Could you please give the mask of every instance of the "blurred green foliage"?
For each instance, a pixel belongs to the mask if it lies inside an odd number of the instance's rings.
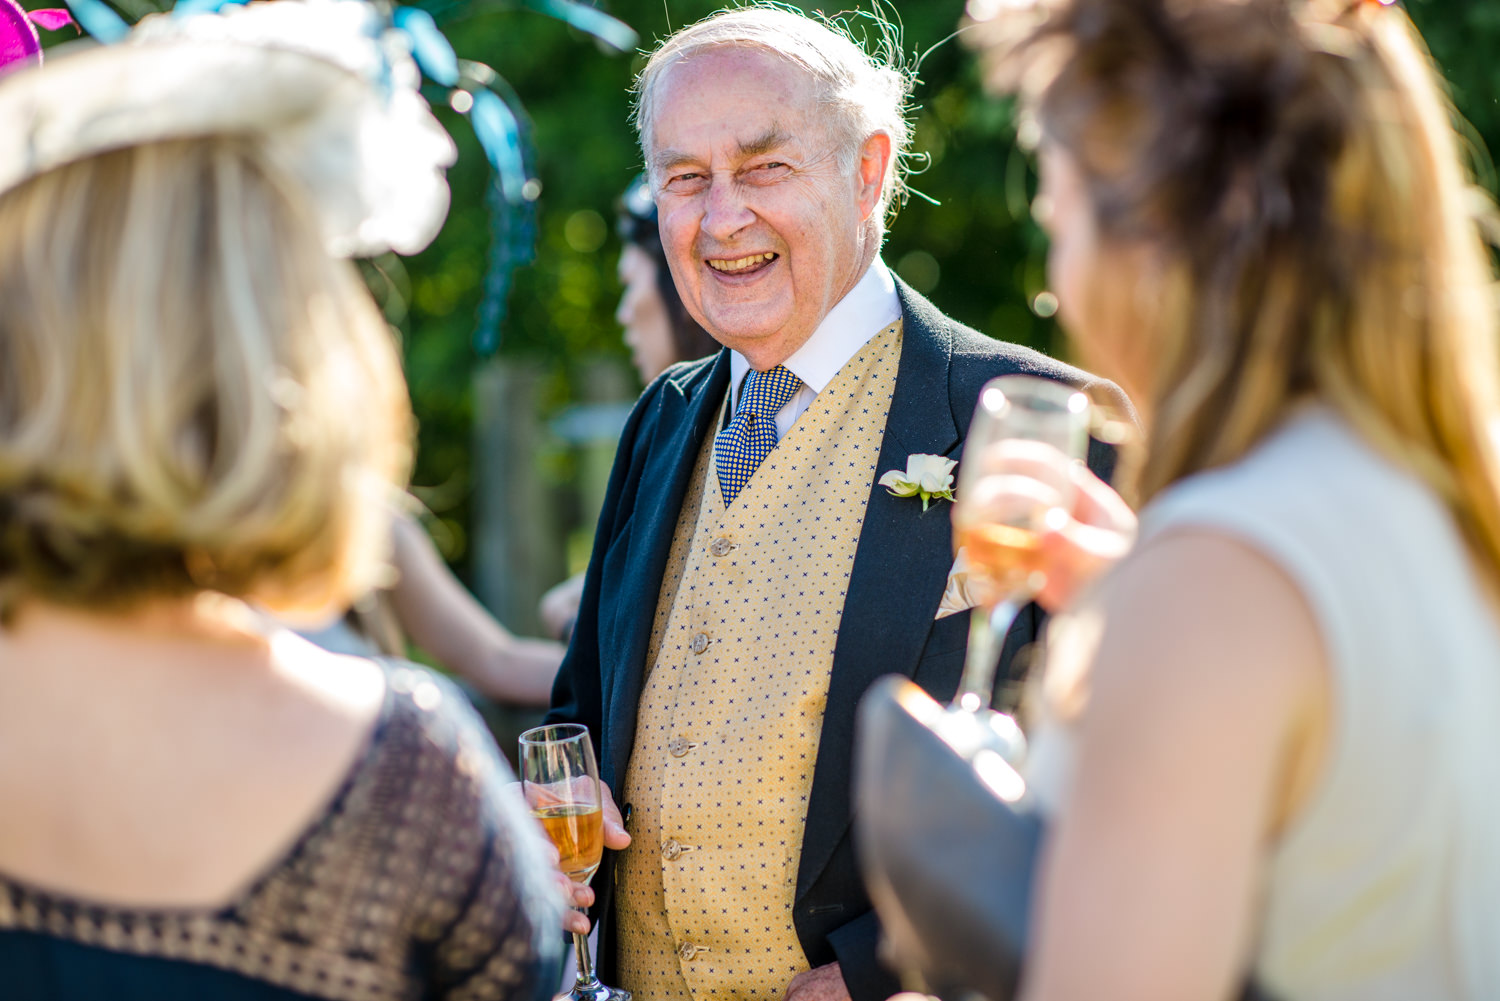
[[[585,36],[555,21],[521,11],[496,11],[444,25],[461,56],[486,62],[503,72],[524,103],[533,124],[543,191],[539,204],[537,261],[517,274],[500,349],[500,356],[533,360],[544,374],[540,397],[545,414],[580,396],[583,367],[602,358],[629,365],[612,316],[620,289],[613,271],[619,246],[613,227],[613,203],[639,168],[639,156],[628,120],[630,80],[645,58],[610,56]],[[913,197],[892,227],[884,257],[899,273],[953,316],[988,333],[1051,351],[1063,349],[1052,324],[1028,307],[1043,283],[1044,243],[1027,210],[1034,177],[1028,160],[1013,150],[1010,109],[980,95],[974,58],[950,38],[961,16],[962,0],[897,0],[906,54],[921,58],[915,147],[929,162],[912,184],[939,204]],[[451,558],[462,563],[472,482],[470,375],[478,361],[471,346],[488,236],[482,199],[488,170],[465,125],[450,121],[463,153],[451,173],[455,207],[444,231],[429,251],[407,262],[406,356],[421,432],[416,485],[448,531],[440,540]],[[1500,147],[1500,1],[1409,0],[1408,7],[1451,81],[1455,102],[1474,129],[1477,171],[1493,191],[1496,177],[1484,150]],[[669,31],[713,12],[716,0],[614,0],[597,4],[638,29],[646,49]],[[577,459],[560,447],[542,450],[535,472],[565,496]],[[563,507],[576,523],[586,515]]]

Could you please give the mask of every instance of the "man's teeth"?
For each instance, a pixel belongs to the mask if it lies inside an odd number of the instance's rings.
[[[709,266],[721,272],[734,272],[744,270],[761,263],[773,260],[777,255],[773,253],[762,253],[734,260],[724,260],[708,259]]]

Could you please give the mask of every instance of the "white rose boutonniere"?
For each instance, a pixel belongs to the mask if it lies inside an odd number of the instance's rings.
[[[878,481],[879,485],[886,487],[891,494],[898,497],[921,496],[924,513],[932,500],[939,499],[952,501],[954,480],[952,472],[957,462],[937,455],[919,453],[908,456],[906,471],[892,470],[882,475]]]

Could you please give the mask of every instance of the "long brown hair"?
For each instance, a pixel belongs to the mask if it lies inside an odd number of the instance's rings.
[[[1105,244],[1149,247],[1160,264],[1159,302],[1147,331],[1154,362],[1145,402],[1152,416],[1136,486],[1142,502],[1183,477],[1239,459],[1309,396],[1327,402],[1378,449],[1422,478],[1446,503],[1492,581],[1500,582],[1500,473],[1495,440],[1500,409],[1494,278],[1481,230],[1493,207],[1466,173],[1451,107],[1420,37],[1400,7],[1369,0],[1057,0],[1037,5],[1032,24],[1013,11],[978,26],[993,87],[1020,93],[1047,141],[1058,144],[1080,164]]]

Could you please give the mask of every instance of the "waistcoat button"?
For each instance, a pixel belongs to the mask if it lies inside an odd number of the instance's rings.
[[[692,637],[690,643],[690,651],[696,655],[700,655],[704,653],[710,644],[710,638],[705,632],[699,632]]]
[[[663,844],[663,858],[668,861],[672,861],[678,858],[681,853],[681,846],[674,840],[669,840]]]
[[[688,961],[692,960],[698,951],[697,947],[690,943],[684,943],[679,951],[679,955],[684,961]]]
[[[713,541],[710,546],[710,553],[715,557],[722,557],[728,554],[733,548],[733,544],[727,538],[718,538]]]
[[[690,749],[690,745],[688,740],[682,737],[675,737],[668,741],[667,745],[667,749],[670,754],[675,757],[682,757],[686,755]]]

